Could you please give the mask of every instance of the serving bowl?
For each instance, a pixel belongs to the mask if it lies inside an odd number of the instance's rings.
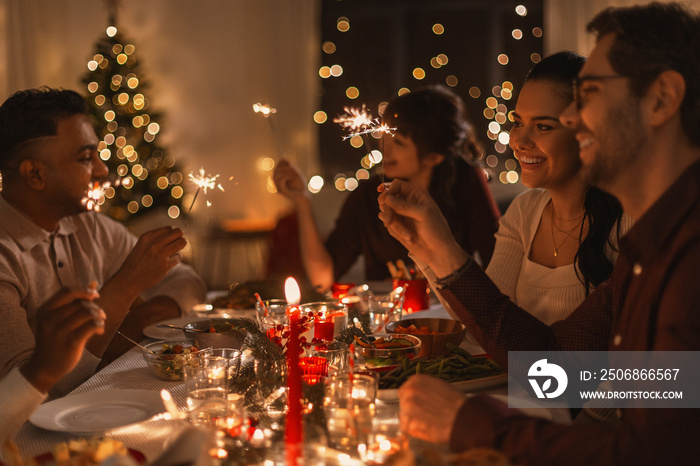
[[[386,327],[389,334],[394,333],[409,334],[418,338],[421,342],[421,349],[419,357],[433,358],[451,353],[446,344],[450,343],[459,346],[466,336],[467,328],[462,322],[451,319],[431,318],[418,318],[414,319],[404,319],[400,321],[388,323]],[[427,329],[430,334],[421,334],[420,329]],[[418,332],[413,330],[413,328],[418,329]]]
[[[369,338],[374,338],[371,345],[364,346],[359,344],[355,344],[355,355],[356,361],[368,369],[374,370],[379,372],[389,370],[402,363],[404,359],[410,359],[419,355],[421,346],[421,340],[415,336],[404,334],[374,334]]]
[[[194,364],[198,358],[211,353],[211,348],[206,348],[202,349],[196,345],[193,339],[182,339],[178,340],[163,340],[148,344],[142,352],[143,357],[149,368],[155,375],[164,380],[173,381],[179,381],[183,380],[184,366]]]
[[[243,343],[240,332],[234,331],[234,328],[238,326],[238,319],[224,318],[213,318],[189,323],[184,328],[184,332],[186,337],[194,340],[195,343],[201,347],[242,349]]]

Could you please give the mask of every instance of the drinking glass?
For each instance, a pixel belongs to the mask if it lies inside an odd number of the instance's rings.
[[[376,410],[375,403],[377,391],[377,382],[375,378],[360,374],[345,374],[332,377],[327,377],[324,381],[324,411],[326,416],[329,442],[332,446],[349,454],[357,456],[360,445],[364,451],[369,442],[372,431],[372,423]]]
[[[190,421],[196,425],[202,425],[213,426],[217,418],[224,416],[228,413],[227,386],[229,360],[223,357],[208,355],[199,359],[193,364],[184,366],[184,381],[187,394],[186,402]]]
[[[391,322],[400,320],[401,316],[401,301],[396,299],[392,294],[374,296],[369,303],[368,316],[369,326],[371,333],[383,333],[387,324]]]
[[[256,316],[258,323],[264,331],[277,325],[289,325],[289,320],[286,312],[288,305],[285,299],[273,299],[264,301],[263,300],[264,308],[258,300],[256,303]]]

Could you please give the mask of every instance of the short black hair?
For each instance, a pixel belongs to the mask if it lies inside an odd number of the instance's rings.
[[[77,114],[86,114],[86,104],[84,98],[74,91],[43,87],[36,89],[29,89],[16,92],[0,106],[0,170],[7,169],[11,164],[16,154],[16,149],[23,143],[29,140],[41,137],[56,135],[59,121]]]

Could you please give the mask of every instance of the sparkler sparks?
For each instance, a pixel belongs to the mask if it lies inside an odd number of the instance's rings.
[[[355,136],[359,136],[378,133],[393,135],[396,129],[388,126],[385,122],[380,124],[378,119],[373,119],[370,113],[366,109],[364,103],[361,109],[348,107],[344,107],[345,114],[334,119],[333,122],[339,124],[350,132],[343,137],[343,141],[349,139]]]
[[[278,111],[274,108],[273,108],[266,104],[256,103],[253,107],[254,112],[261,114],[267,120],[274,137],[277,148],[278,155],[280,159],[284,158],[284,148],[283,144],[271,117],[272,114]]]
[[[256,114],[257,113],[261,113],[265,118],[269,118],[271,114],[276,113],[276,109],[269,106],[269,105],[258,103],[257,103],[252,106]]]
[[[218,187],[221,191],[225,191],[221,184],[217,184],[216,181],[220,175],[218,174],[213,176],[206,174],[204,168],[200,167],[198,176],[191,173],[189,175],[189,180],[197,186],[199,191],[200,187],[206,195],[208,189],[214,189]]]
[[[203,167],[200,167],[198,176],[191,173],[188,176],[190,181],[197,186],[197,189],[191,204],[187,212],[189,215],[201,189],[206,194],[208,189],[212,189],[219,188],[222,192],[225,191],[222,185],[216,181],[220,175],[218,174],[212,176],[206,173]],[[207,208],[212,204],[207,200]]]
[[[105,196],[105,192],[112,184],[108,181],[101,183],[96,181],[89,184],[86,195],[82,198],[81,203],[85,206],[87,210],[99,211],[101,205],[104,201]]]
[[[366,109],[364,103],[361,109],[349,107],[344,107],[345,114],[333,119],[333,122],[339,124],[352,132],[363,131],[372,126],[377,124],[377,120],[372,118],[371,114]]]

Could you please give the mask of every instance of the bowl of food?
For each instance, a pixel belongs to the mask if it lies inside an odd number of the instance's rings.
[[[186,365],[196,364],[196,359],[205,354],[211,353],[211,348],[200,349],[191,338],[184,340],[167,340],[159,341],[146,345],[142,353],[144,359],[153,373],[161,379],[171,381],[179,381],[183,380],[183,367]]]
[[[419,338],[421,342],[421,346],[420,357],[433,358],[451,353],[446,344],[450,343],[459,346],[465,338],[467,332],[467,328],[462,322],[452,319],[430,318],[418,318],[414,319],[407,319],[387,324],[387,333],[408,334]]]
[[[365,368],[380,372],[392,369],[397,365],[402,363],[404,359],[411,359],[419,355],[421,346],[421,340],[415,336],[404,334],[375,334],[367,337],[367,341],[362,340],[355,343],[355,357],[357,362],[365,366]]]
[[[188,324],[184,327],[184,332],[186,337],[194,340],[195,343],[201,347],[222,348],[231,348],[240,350],[243,344],[244,337],[238,319],[222,318],[214,318],[192,322]]]

